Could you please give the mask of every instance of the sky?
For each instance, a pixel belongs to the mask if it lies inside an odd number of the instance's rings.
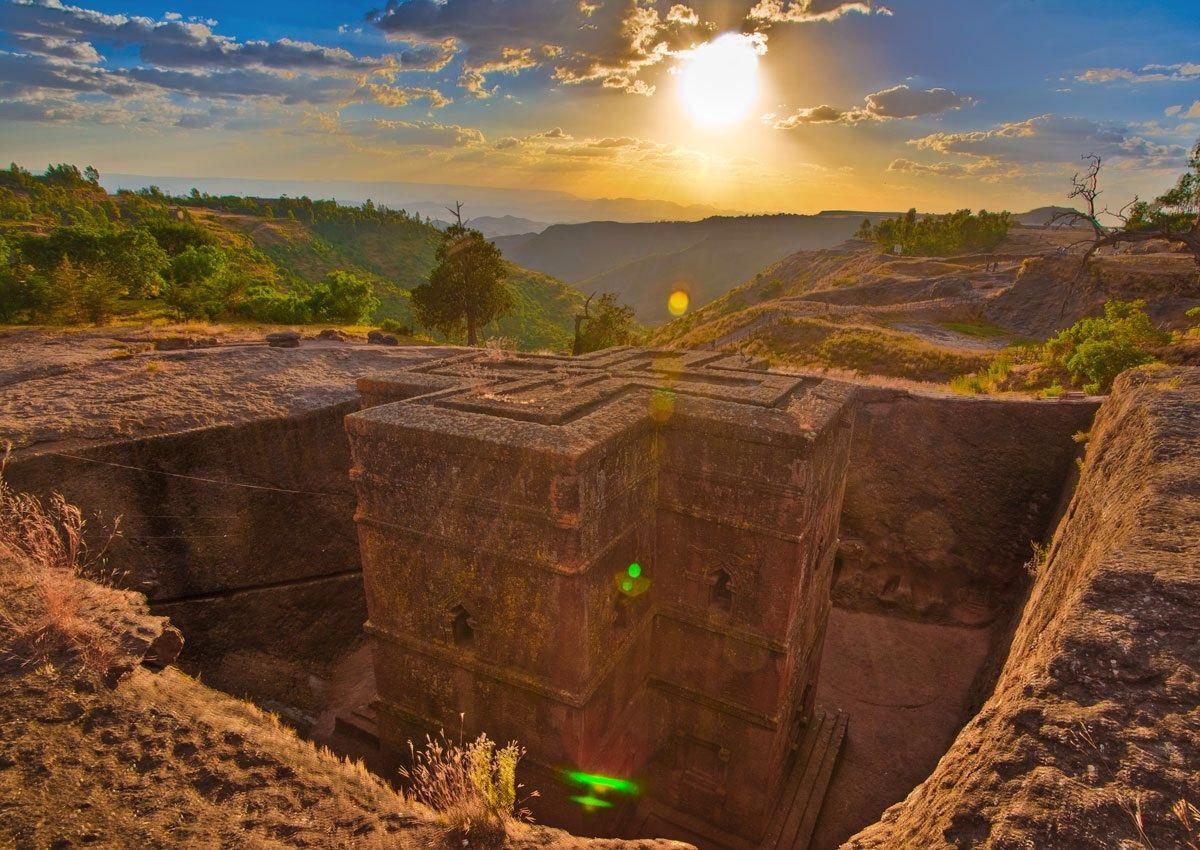
[[[56,0],[0,1],[0,157],[39,171],[52,160],[94,165],[103,172],[172,176],[310,180],[407,181],[566,191],[585,198],[616,197],[659,199],[747,212],[815,212],[822,209],[1022,209],[1065,201],[1071,175],[1089,152],[1104,157],[1106,197],[1115,207],[1132,195],[1153,196],[1174,182],[1200,132],[1200,18],[1193,0],[1114,2],[1110,0],[694,0],[387,0],[375,7],[350,0],[207,0],[91,0],[78,7]]]

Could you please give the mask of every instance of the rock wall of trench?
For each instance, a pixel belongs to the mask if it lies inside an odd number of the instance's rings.
[[[1032,555],[1031,542],[1044,540],[1059,509],[1063,490],[1081,448],[1073,437],[1089,428],[1099,402],[922,395],[888,388],[861,387],[848,473],[834,601],[844,607],[968,625],[985,623],[1012,607],[1025,584],[1024,565]]]
[[[1013,850],[1030,847],[1085,850],[1183,847],[1198,837],[1170,810],[1180,802],[1200,806],[1200,777],[1194,760],[1200,748],[1200,452],[1200,369],[1134,370],[1121,376],[1093,425],[1080,482],[1036,578],[995,689],[925,782],[844,846],[858,850],[881,848]]]
[[[112,541],[108,561],[120,570],[120,584],[146,592],[156,613],[168,614],[188,638],[181,662],[223,689],[302,711],[321,702],[323,680],[310,674],[346,651],[359,637],[365,612],[348,472],[350,461],[342,419],[357,405],[348,402],[301,414],[78,448],[26,449],[11,460],[7,474],[13,486],[39,493],[57,492],[103,518],[121,517],[121,534]],[[1045,534],[1078,448],[1071,435],[1087,429],[1095,403],[1008,401],[922,395],[864,385],[856,390],[859,403],[845,504],[836,602],[846,607],[952,622],[982,622],[1013,602],[1033,540]],[[92,521],[93,540],[104,536],[105,522]]]
[[[365,609],[353,515],[355,500],[348,481],[349,455],[342,419],[358,405],[346,403],[288,417],[188,431],[77,449],[27,450],[12,458],[5,475],[15,488],[41,494],[57,492],[87,512],[91,545],[100,546],[119,515],[119,534],[110,542],[107,559],[119,585],[145,592],[155,613],[168,616],[187,638],[179,663],[219,688],[302,712],[320,702],[324,666],[346,652],[360,636]]]

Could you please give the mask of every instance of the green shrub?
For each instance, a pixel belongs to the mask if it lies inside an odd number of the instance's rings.
[[[1068,374],[1073,382],[1088,393],[1108,393],[1116,376],[1127,369],[1155,361],[1153,350],[1169,342],[1169,335],[1154,327],[1145,311],[1145,301],[1139,300],[1127,302],[1112,300],[1105,304],[1103,316],[1082,319],[1045,343],[1042,352],[1043,362]]]
[[[311,308],[308,300],[293,293],[285,292],[266,286],[258,286],[248,289],[236,309],[237,314],[253,321],[277,324],[305,324],[312,320]]]
[[[395,319],[390,317],[386,317],[379,321],[378,326],[381,331],[400,336],[412,336],[412,327],[402,323]]]
[[[308,300],[311,314],[314,318],[350,324],[358,324],[369,320],[380,303],[370,282],[349,272],[338,270],[329,273],[324,281],[311,289]]]

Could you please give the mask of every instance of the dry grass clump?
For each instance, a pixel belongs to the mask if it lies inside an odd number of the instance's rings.
[[[411,768],[400,770],[411,797],[433,810],[438,821],[445,830],[447,841],[455,846],[498,847],[502,845],[511,826],[529,820],[529,812],[519,806],[516,767],[524,752],[514,741],[499,749],[484,733],[467,744],[452,744],[442,734],[437,738],[427,738],[426,747],[417,751],[410,741]],[[536,791],[528,796],[538,796]]]
[[[90,582],[82,576],[97,574],[104,552],[89,553],[82,535],[86,524],[81,511],[56,493],[46,503],[33,495],[15,492],[4,479],[7,451],[0,459],[0,577],[6,590],[0,609],[0,661],[23,667],[67,660],[76,662],[85,672],[98,673],[108,670],[120,650],[118,638],[95,621],[88,603]]]
[[[1184,842],[1175,846],[1189,850],[1200,850],[1200,809],[1183,799],[1179,799],[1170,810],[1172,817],[1182,829]],[[1146,830],[1146,818],[1142,806],[1141,798],[1136,796],[1129,800],[1123,801],[1122,807],[1131,819],[1138,833],[1138,841],[1121,843],[1130,845],[1130,850],[1160,850],[1148,836]]]

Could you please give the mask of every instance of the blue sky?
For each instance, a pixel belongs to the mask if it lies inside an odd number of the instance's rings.
[[[1171,182],[1200,133],[1200,18],[1193,3],[1068,2],[1064,0],[740,0],[396,0],[376,6],[306,0],[243,2],[0,1],[0,141],[8,158],[38,169],[51,159],[94,164],[103,171],[186,176],[413,181],[564,190],[586,197],[661,198],[751,211],[972,206],[1023,208],[1059,200],[1080,155],[1102,153],[1111,196],[1155,193]],[[759,78],[742,116],[719,127],[704,124],[677,93],[701,46],[727,32],[756,57]]]

